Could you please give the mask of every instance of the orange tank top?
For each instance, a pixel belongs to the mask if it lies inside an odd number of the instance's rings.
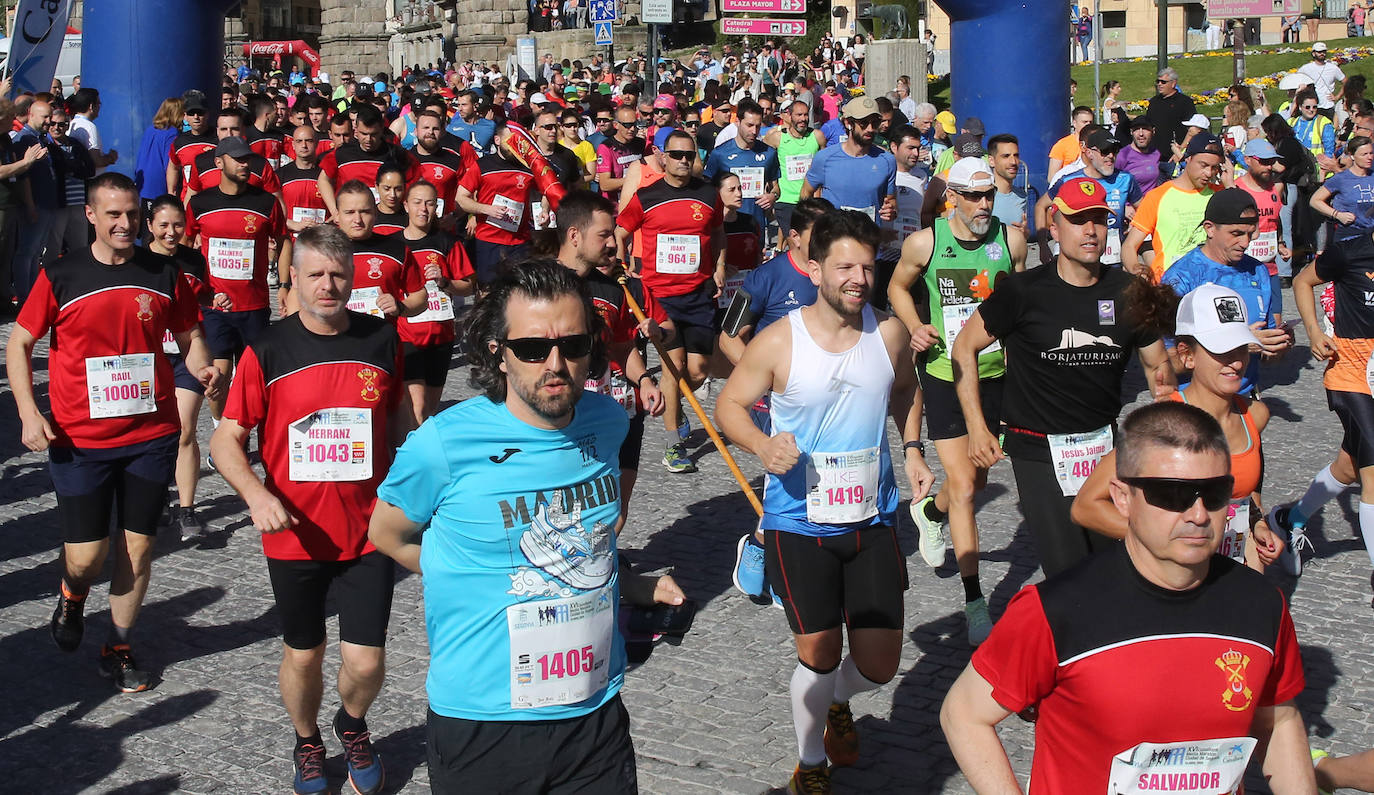
[[[1260,487],[1263,470],[1263,460],[1261,442],[1250,412],[1251,401],[1239,396],[1233,398],[1235,409],[1240,413],[1247,440],[1245,448],[1239,452],[1232,450],[1231,455],[1231,473],[1235,480],[1233,488],[1232,499],[1243,499],[1249,497]],[[1176,391],[1169,396],[1176,402],[1188,403],[1181,391]]]

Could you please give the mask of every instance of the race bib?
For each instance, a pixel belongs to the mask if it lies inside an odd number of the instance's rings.
[[[657,273],[682,275],[698,273],[700,264],[700,238],[695,235],[658,234],[656,238],[656,269]]]
[[[829,524],[845,524],[866,520],[878,514],[876,503],[879,479],[880,459],[879,448],[875,447],[859,451],[831,453],[815,452],[808,457],[807,476],[807,521]]]
[[[1220,554],[1231,558],[1243,564],[1246,538],[1250,531],[1249,516],[1250,500],[1247,498],[1239,500],[1232,500],[1228,506],[1225,529],[1219,550]]]
[[[1075,496],[1102,458],[1113,449],[1113,435],[1110,425],[1087,433],[1048,435],[1052,464],[1063,496]]]
[[[175,338],[170,330],[165,330],[163,341],[163,352],[169,355],[180,355],[180,349],[176,342]]]
[[[788,181],[797,181],[805,178],[815,154],[787,155],[784,160],[786,177]]]
[[[842,206],[840,209],[845,210],[853,210],[864,214],[877,223],[877,214],[875,206],[870,205],[865,207]]]
[[[1115,755],[1112,759],[1108,795],[1168,792],[1177,795],[1232,795],[1240,790],[1246,767],[1257,741],[1250,737],[1229,738],[1171,743],[1144,743]]]
[[[717,299],[718,307],[722,309],[727,309],[732,301],[734,296],[742,286],[745,280],[745,276],[741,273],[740,275],[732,276],[726,278],[720,297]]]
[[[324,223],[326,216],[326,210],[322,208],[298,207],[292,207],[292,222],[305,222]]]
[[[605,372],[600,378],[594,379],[588,378],[583,385],[585,390],[608,396],[621,405],[626,411],[628,417],[632,419],[637,415],[637,401],[635,391],[624,376],[608,367]]]
[[[613,587],[609,584],[598,589],[568,598],[528,602],[510,606],[506,610],[510,651],[510,707],[515,710],[572,704],[585,701],[604,688],[608,682],[613,629],[616,613]]]
[[[347,305],[347,309],[383,318],[384,314],[378,307],[377,302],[381,294],[381,287],[375,286],[371,287],[356,287],[352,289]]]
[[[369,409],[349,408],[327,408],[312,413],[288,426],[289,480],[296,482],[344,481],[366,481],[373,475],[373,456],[372,413]]]
[[[742,197],[746,199],[756,199],[764,193],[764,167],[743,167],[732,169],[732,173],[739,177],[741,183]]]
[[[374,204],[375,205],[380,203],[380,197],[378,189],[374,186],[368,188],[373,196]]]
[[[1246,253],[1257,260],[1267,263],[1276,260],[1278,253],[1278,234],[1276,229],[1271,231],[1258,233],[1252,239],[1247,249]]]
[[[436,200],[436,217],[443,217],[445,209],[445,202],[441,197]]]
[[[520,227],[525,210],[525,204],[497,193],[492,200],[493,206],[507,210],[508,217],[501,217],[487,216],[485,223],[510,232],[516,232]]]
[[[975,312],[981,302],[967,303],[941,306],[944,330],[943,337],[947,354],[952,351],[957,336]],[[979,353],[994,353],[1001,350],[1000,341],[995,340],[988,346]]]
[[[1102,264],[1111,265],[1117,265],[1121,263],[1121,240],[1120,231],[1116,229],[1108,229],[1107,233],[1106,242],[1100,261]]]
[[[630,155],[618,157],[617,164],[622,166],[626,166],[635,162],[641,159],[639,155]]]
[[[427,296],[427,309],[419,314],[407,318],[408,323],[415,323],[453,320],[455,316],[452,300],[448,294],[440,289],[434,280],[428,280],[425,285]]]
[[[154,353],[142,353],[117,356],[87,358],[85,361],[90,418],[96,419],[152,413],[156,411]]]
[[[212,237],[209,241],[208,250],[208,264],[210,275],[218,279],[240,281],[247,281],[253,279],[255,258],[255,242],[251,240]]]
[[[183,165],[183,182],[184,186],[188,184],[192,171],[192,165]]]
[[[892,252],[899,253],[905,241],[910,235],[920,231],[921,227],[919,216],[903,215],[899,213],[892,223],[892,228],[895,232],[895,236],[884,246],[885,250]]]

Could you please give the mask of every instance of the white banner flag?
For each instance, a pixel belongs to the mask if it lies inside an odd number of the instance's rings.
[[[48,91],[56,71],[66,33],[71,0],[19,0],[10,37],[10,49],[6,72],[13,78],[14,94],[30,91],[37,93]]]

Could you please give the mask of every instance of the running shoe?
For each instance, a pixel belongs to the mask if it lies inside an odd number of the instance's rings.
[[[677,434],[680,440],[685,442],[691,434],[692,428],[689,419],[684,416],[680,424],[677,429]]]
[[[845,703],[834,702],[829,706],[823,740],[826,754],[831,764],[836,767],[844,767],[854,765],[859,759],[859,737],[849,705]]]
[[[373,748],[368,731],[356,732],[346,732],[339,729],[337,715],[333,727],[335,735],[344,746],[344,754],[347,764],[350,784],[358,795],[373,795],[381,790],[384,785],[385,777],[382,761]]]
[[[1291,503],[1273,506],[1270,510],[1266,520],[1270,530],[1280,535],[1285,541],[1285,546],[1278,559],[1278,563],[1287,574],[1296,577],[1302,574],[1302,563],[1301,552],[1304,547],[1309,551],[1313,549],[1311,541],[1306,537],[1304,525],[1290,523]]]
[[[796,768],[786,791],[792,795],[828,795],[832,792],[830,782],[830,771],[826,764],[824,762],[814,767],[806,767],[800,764]]]
[[[768,592],[771,602],[771,606],[777,609],[781,610],[785,609],[781,598],[773,588],[771,584],[768,584]]]
[[[113,681],[118,689],[125,694],[144,691],[150,687],[152,677],[149,673],[138,668],[133,658],[128,644],[116,644],[112,647],[107,645],[102,647],[99,664],[100,672],[102,676]]]
[[[206,467],[211,471],[217,471],[216,467],[211,454],[207,452],[206,457]]]
[[[193,506],[173,506],[170,510],[173,524],[179,531],[182,541],[188,541],[205,534],[206,528],[203,522],[198,517]]]
[[[295,750],[294,759],[295,774],[293,784],[293,790],[296,795],[315,795],[328,791],[329,787],[324,768],[326,754],[323,743],[307,742]]]
[[[695,472],[697,468],[688,455],[685,444],[678,442],[667,447],[663,457],[663,464],[670,472],[679,473],[686,473]]]
[[[1329,752],[1313,748],[1310,751],[1312,763],[1315,771],[1321,760],[1329,757]],[[1319,795],[1334,795],[1332,791],[1318,788]]]
[[[65,652],[75,651],[80,645],[84,632],[84,600],[69,599],[64,593],[60,593],[50,624],[51,634],[58,648]]]
[[[759,597],[763,595],[765,587],[765,554],[764,547],[758,544],[752,533],[742,536],[737,545],[737,560],[733,572],[733,581],[736,588],[746,595],[752,597]]]
[[[990,617],[985,597],[980,597],[975,600],[966,604],[964,610],[967,623],[968,642],[972,646],[976,647],[986,640],[992,629],[993,623]]]
[[[920,554],[927,565],[935,569],[944,563],[947,546],[943,533],[943,523],[932,520],[927,515],[925,509],[928,503],[933,505],[934,497],[928,496],[922,500],[910,504],[910,514],[918,529],[918,543]]]

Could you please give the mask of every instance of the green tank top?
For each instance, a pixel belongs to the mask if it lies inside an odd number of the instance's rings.
[[[1013,267],[1007,242],[1006,226],[998,221],[981,243],[972,245],[955,237],[946,218],[936,218],[933,228],[934,243],[930,262],[924,272],[924,285],[929,299],[930,321],[939,332],[940,339],[928,350],[926,374],[951,383],[955,379],[949,352],[959,332],[981,302],[990,296],[995,286],[1012,271]],[[978,371],[979,379],[1002,376],[1005,371],[1005,357],[999,342],[995,342],[980,353]]]
[[[780,133],[777,151],[780,173],[779,186],[780,196],[779,201],[786,204],[795,204],[799,202],[803,181],[813,158],[820,148],[814,131],[810,131],[804,138],[795,138],[784,128]]]

